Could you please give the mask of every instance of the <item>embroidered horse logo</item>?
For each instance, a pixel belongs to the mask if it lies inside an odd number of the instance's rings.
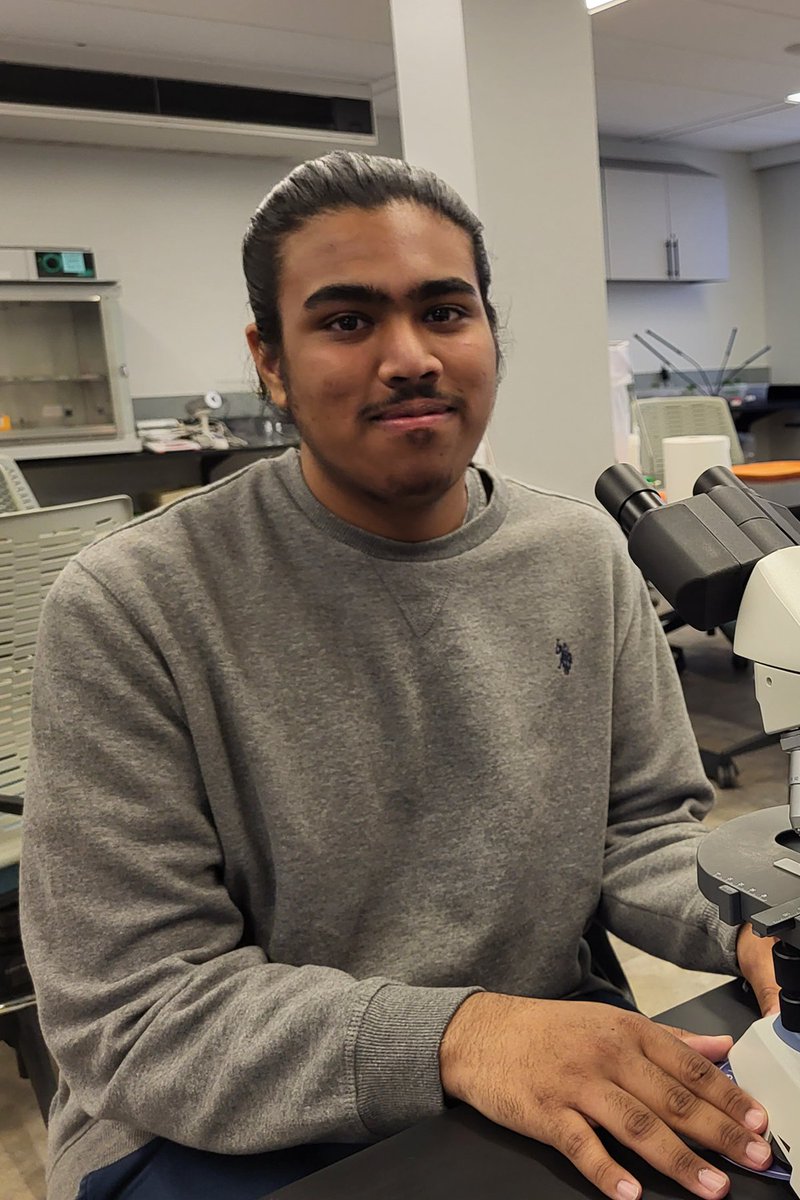
[[[567,643],[557,639],[555,652],[559,659],[559,668],[565,675],[569,676],[573,663],[573,657],[570,649]]]

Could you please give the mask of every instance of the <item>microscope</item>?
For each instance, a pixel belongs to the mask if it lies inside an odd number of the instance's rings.
[[[718,908],[721,920],[735,927],[748,920],[757,936],[777,938],[772,952],[780,995],[780,1016],[758,1019],[733,1047],[728,1058],[737,1083],[766,1106],[774,1154],[788,1165],[793,1191],[800,1197],[800,524],[785,507],[768,502],[738,480],[728,468],[714,466],[698,478],[691,498],[666,505],[638,471],[624,463],[608,468],[597,481],[596,497],[626,533],[630,555],[648,579],[688,624],[705,632],[735,619],[734,653],[754,662],[755,688],[766,733],[778,733],[789,760],[788,803],[733,819],[707,835],[698,851],[698,881],[704,896]]]
[[[192,440],[202,448],[209,449],[226,450],[230,448],[230,443],[219,424],[213,429],[211,425],[212,415],[219,423],[224,407],[224,399],[218,392],[210,391],[203,396],[187,401],[186,410],[189,417],[197,421],[200,429],[192,432]]]

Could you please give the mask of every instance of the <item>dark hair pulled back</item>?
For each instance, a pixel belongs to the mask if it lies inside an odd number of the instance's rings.
[[[470,236],[480,293],[497,348],[497,316],[489,297],[491,273],[481,222],[451,187],[427,170],[396,159],[342,151],[336,151],[298,165],[267,194],[250,221],[243,241],[243,261],[250,302],[261,341],[273,350],[281,347],[282,335],[278,301],[282,240],[315,216],[349,207],[374,210],[396,201],[413,201],[450,220]]]

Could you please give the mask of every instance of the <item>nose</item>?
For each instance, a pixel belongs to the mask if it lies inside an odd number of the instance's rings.
[[[428,383],[437,381],[442,374],[443,368],[440,359],[433,353],[426,333],[415,321],[408,319],[399,319],[385,324],[380,345],[381,359],[378,372],[381,383],[392,389],[411,383],[424,381]]]

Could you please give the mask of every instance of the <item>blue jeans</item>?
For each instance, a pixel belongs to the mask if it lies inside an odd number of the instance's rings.
[[[247,1155],[226,1155],[189,1148],[162,1138],[156,1138],[117,1162],[92,1172],[84,1178],[76,1200],[194,1200],[201,1196],[212,1196],[227,1200],[256,1200],[366,1148],[366,1144],[313,1144],[283,1150]],[[634,1007],[620,994],[603,991],[583,995],[580,1000],[607,1003],[630,1010]]]
[[[206,1196],[229,1200],[256,1200],[363,1149],[364,1145],[326,1144],[302,1146],[290,1149],[246,1155],[226,1155],[194,1149],[157,1137],[117,1162],[92,1172],[83,1179],[77,1200],[193,1200]]]

